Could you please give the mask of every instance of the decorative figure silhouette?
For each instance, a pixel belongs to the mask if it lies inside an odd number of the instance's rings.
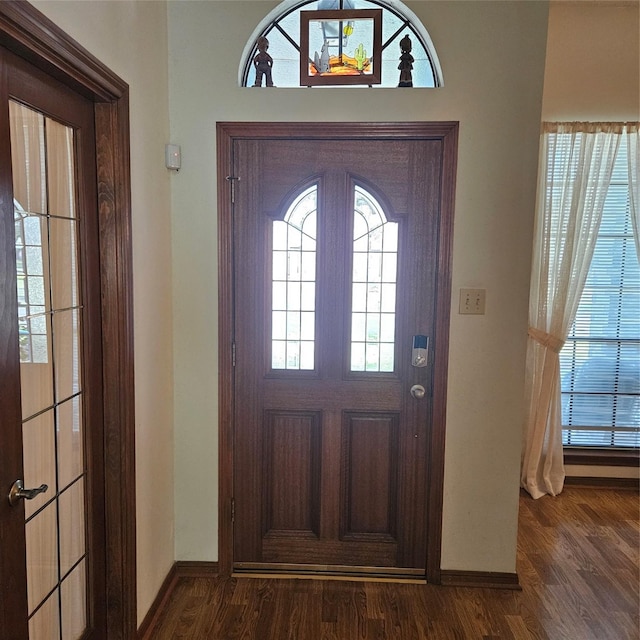
[[[256,71],[256,77],[253,87],[262,87],[262,78],[265,77],[265,83],[267,87],[273,87],[272,74],[273,59],[268,53],[269,43],[267,37],[260,37],[257,42],[258,53],[254,57],[253,61]]]
[[[412,43],[408,35],[406,35],[400,42],[400,48],[401,50],[400,63],[397,68],[400,70],[400,77],[398,87],[413,87],[412,76],[412,72],[414,59],[411,53],[412,47]]]
[[[314,58],[314,64],[316,68],[319,73],[324,73],[329,72],[330,68],[328,47],[328,43],[326,39],[321,48],[321,53],[319,56],[316,50]]]

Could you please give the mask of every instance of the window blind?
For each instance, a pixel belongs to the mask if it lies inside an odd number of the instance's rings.
[[[606,200],[593,258],[574,322],[560,356],[562,403],[563,444],[567,446],[609,448],[640,448],[640,266],[633,236],[630,212],[626,139],[622,139]]]

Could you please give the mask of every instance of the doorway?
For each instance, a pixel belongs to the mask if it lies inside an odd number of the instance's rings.
[[[135,514],[133,450],[133,384],[130,226],[128,160],[128,87],[28,3],[0,3],[0,225],[0,371],[2,375],[0,449],[0,576],[0,627],[18,640],[30,637],[71,638],[131,637],[135,632]],[[21,495],[16,480],[34,491]]]
[[[439,582],[446,365],[450,298],[450,258],[457,127],[455,123],[415,124],[235,125],[219,124],[220,170],[230,188],[220,201],[221,301],[221,345],[229,345],[231,353],[221,355],[221,397],[230,401],[223,406],[221,428],[221,564],[236,572],[292,572],[418,578]]]

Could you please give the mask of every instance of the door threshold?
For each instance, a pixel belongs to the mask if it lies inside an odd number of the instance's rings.
[[[252,563],[237,563],[232,573],[232,577],[242,577],[276,579],[307,579],[364,582],[380,582],[414,584],[427,584],[423,570],[403,568],[379,567],[361,567],[314,565],[292,565]]]

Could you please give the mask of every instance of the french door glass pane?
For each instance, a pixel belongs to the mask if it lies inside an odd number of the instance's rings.
[[[56,432],[57,456],[57,471],[60,487],[64,488],[83,474],[83,463],[82,448],[83,444],[81,395],[78,395],[58,405],[57,410]]]
[[[354,196],[354,213],[351,333],[351,371],[390,372],[394,371],[394,356],[398,225],[388,221],[381,206],[374,197],[360,186],[356,186]]]
[[[60,537],[60,572],[63,577],[71,570],[74,565],[84,557],[85,551],[85,541],[83,536],[78,536],[74,533],[83,527],[84,519],[84,485],[83,478],[81,478],[60,494],[59,503]]]
[[[28,518],[44,506],[50,499],[51,493],[55,493],[57,486],[56,459],[56,450],[53,408],[45,412],[23,422],[22,428],[23,440],[23,479],[25,487],[37,487],[44,483],[49,487],[49,491],[38,495],[33,499],[25,502],[25,514]]]
[[[313,185],[302,192],[293,202],[282,220],[273,221],[272,230],[272,302],[271,325],[271,369],[313,370],[315,366],[315,298],[317,185]]]
[[[85,471],[82,411],[81,344],[82,308],[79,286],[73,130],[11,100],[10,113],[14,206],[23,425],[24,482],[28,488],[48,484],[47,491],[26,504],[27,584],[30,640],[75,640],[84,634],[87,617]]]
[[[29,621],[29,637],[33,640],[59,640],[60,615],[58,594],[55,590],[52,594],[43,604],[31,617]]]
[[[62,639],[68,638],[73,639],[80,638],[86,626],[86,608],[84,604],[86,600],[86,579],[85,560],[82,560],[65,579],[62,584],[60,596],[61,600],[62,632]]]
[[[55,371],[55,388],[57,401],[61,402],[80,392],[80,356],[79,309],[67,309],[56,313],[53,317],[53,333],[54,353],[56,366]]]
[[[55,590],[58,579],[58,551],[56,530],[57,526],[57,506],[54,500],[26,522],[27,578],[28,607],[30,615],[38,608],[51,591]]]

